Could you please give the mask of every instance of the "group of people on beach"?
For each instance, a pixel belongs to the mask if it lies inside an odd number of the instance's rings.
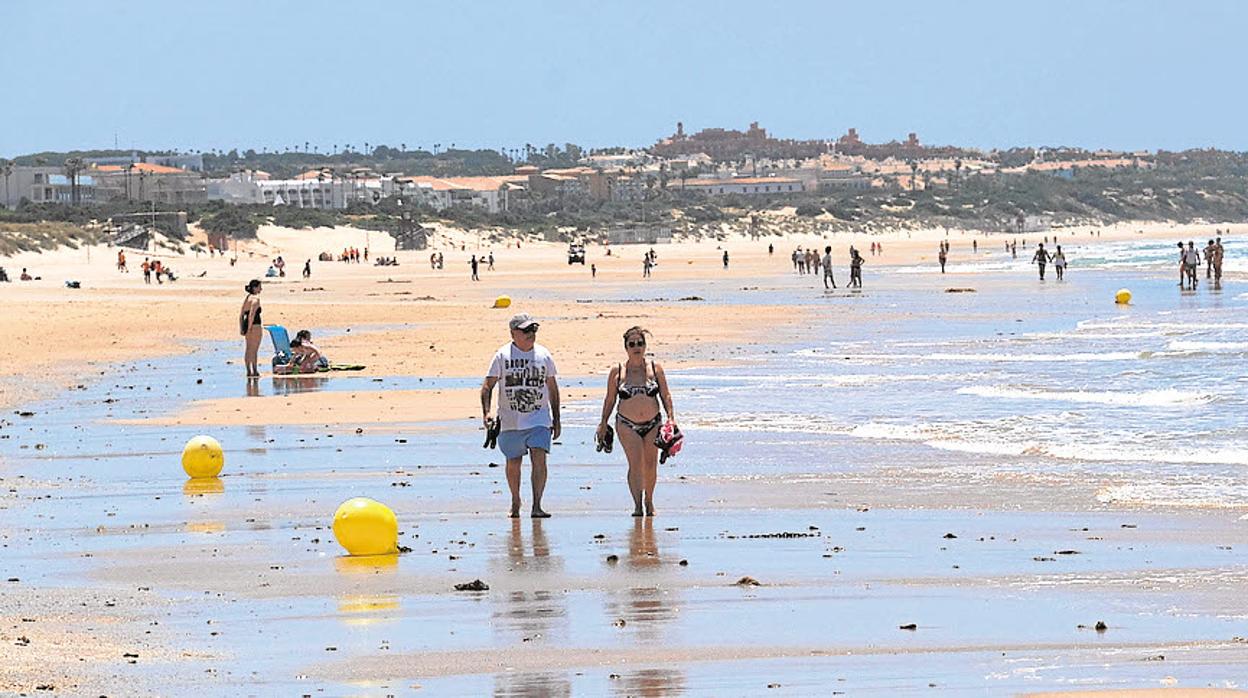
[[[1221,237],[1214,239],[1210,239],[1202,250],[1198,251],[1194,245],[1194,241],[1189,240],[1186,249],[1181,241],[1178,243],[1180,262],[1180,288],[1184,290],[1197,290],[1198,272],[1201,261],[1202,253],[1206,268],[1206,280],[1212,280],[1216,288],[1221,283],[1224,252]]]
[[[810,248],[805,250],[799,245],[791,254],[791,260],[797,273],[801,275],[809,274],[816,275],[822,270],[825,289],[837,289],[833,271],[832,247],[828,245],[821,256],[817,248]],[[852,244],[849,249],[850,259],[849,282],[847,288],[862,288],[862,267],[865,260],[858,250]],[[882,254],[882,248],[873,242],[871,249],[873,254]],[[769,255],[771,250],[769,245]]]
[[[551,516],[541,506],[548,475],[547,459],[553,444],[561,435],[560,400],[556,365],[549,350],[535,341],[541,323],[525,312],[509,319],[510,341],[495,352],[480,390],[483,425],[486,431],[486,447],[497,446],[506,458],[505,472],[511,496],[510,517],[519,517],[522,508],[521,485],[521,464],[526,453],[530,460],[532,502],[529,515],[537,519]],[[598,451],[611,452],[617,435],[628,462],[627,483],[634,502],[633,516],[653,516],[658,463],[678,450],[682,438],[677,427],[672,397],[662,365],[647,357],[648,331],[640,326],[632,326],[623,333],[625,359],[609,369],[601,416],[595,435]],[[499,396],[495,417],[490,417],[495,391]],[[614,428],[610,418],[615,413]]]
[[[166,266],[161,260],[157,259],[153,260],[149,258],[145,258],[141,266],[145,284],[151,284],[154,275],[157,284],[163,284],[165,279],[171,282],[176,281],[177,278],[170,267]],[[124,264],[124,256],[119,257],[119,267]]]

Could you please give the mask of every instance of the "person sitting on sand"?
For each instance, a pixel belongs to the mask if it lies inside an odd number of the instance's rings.
[[[278,273],[276,269],[272,264],[267,269],[265,274],[266,278],[274,278],[278,276]]]
[[[258,353],[263,334],[261,313],[260,294],[263,284],[257,279],[253,279],[245,287],[247,294],[240,312],[240,333],[245,339],[245,353],[244,360],[247,377],[252,378],[260,376],[257,363]]]
[[[512,316],[509,322],[511,340],[495,353],[481,388],[482,422],[488,433],[491,428],[489,417],[494,387],[499,386],[499,401],[497,412],[499,428],[497,444],[506,459],[506,476],[511,495],[510,517],[518,519],[522,503],[520,495],[520,467],[526,451],[530,457],[533,501],[531,513],[532,518],[546,518],[550,516],[541,505],[547,478],[547,458],[553,440],[557,440],[561,433],[559,392],[556,367],[550,352],[535,341],[539,323],[525,312]]]
[[[23,268],[21,274],[19,278],[22,281],[29,281],[33,280],[32,276],[28,272],[26,268]]]
[[[616,430],[628,462],[627,480],[634,502],[633,516],[651,516],[655,515],[654,492],[657,483],[658,449],[655,440],[666,412],[668,424],[676,424],[672,399],[663,368],[653,360],[647,361],[647,329],[634,325],[623,334],[627,361],[612,368],[609,373],[600,422],[596,435],[600,443],[605,438],[612,409],[616,410]]]
[[[305,351],[316,355],[313,368],[320,369],[328,369],[330,364],[327,358],[312,341],[312,336],[309,330],[304,329],[297,332],[296,336],[296,340],[300,341]]]

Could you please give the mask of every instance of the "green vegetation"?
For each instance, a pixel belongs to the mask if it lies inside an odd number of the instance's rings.
[[[92,232],[74,224],[58,222],[20,223],[8,222],[0,222],[0,256],[9,256],[26,251],[51,250],[61,247],[75,249],[82,243],[93,243],[96,238]]]

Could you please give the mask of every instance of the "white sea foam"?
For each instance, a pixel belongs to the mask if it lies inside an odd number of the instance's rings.
[[[798,351],[799,355],[812,357],[827,356],[855,361],[882,362],[899,362],[922,361],[997,363],[1088,362],[1128,361],[1149,357],[1147,352],[1083,352],[1061,353],[961,353],[939,352],[923,354],[914,353],[882,354],[857,354],[837,352],[829,349],[814,348]]]
[[[1062,434],[1056,431],[1047,432],[1041,439],[1032,433],[1000,424],[901,424],[870,422],[851,428],[847,434],[856,438],[919,442],[931,447],[949,451],[1018,457],[1027,456],[1046,457],[1080,462],[1139,463],[1248,466],[1248,448],[1236,446],[1213,449],[1178,449],[1166,446],[1150,447],[1118,442],[1091,442],[1076,434]]]
[[[1167,346],[1167,351],[1193,353],[1239,353],[1248,352],[1248,342],[1204,341],[1196,341],[1176,340],[1170,342]]]
[[[990,386],[969,386],[956,390],[959,394],[993,398],[1027,400],[1037,400],[1140,407],[1186,407],[1211,403],[1217,396],[1207,393],[1169,389],[1138,391],[1076,391],[1044,390]]]
[[[1120,504],[1207,508],[1212,507],[1240,507],[1248,504],[1248,489],[1239,484],[1217,480],[1213,481],[1206,480],[1197,482],[1142,482],[1105,486],[1096,493],[1097,501],[1108,504]]]

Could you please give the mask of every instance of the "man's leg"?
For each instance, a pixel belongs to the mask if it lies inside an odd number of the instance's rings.
[[[531,448],[529,452],[531,465],[531,480],[533,497],[532,518],[545,518],[551,516],[542,509],[541,503],[547,479],[547,454],[545,450],[538,448]]]
[[[506,476],[511,495],[511,506],[510,515],[513,519],[519,517],[519,513],[521,506],[520,490],[521,468],[522,457],[508,458],[505,466]]]

